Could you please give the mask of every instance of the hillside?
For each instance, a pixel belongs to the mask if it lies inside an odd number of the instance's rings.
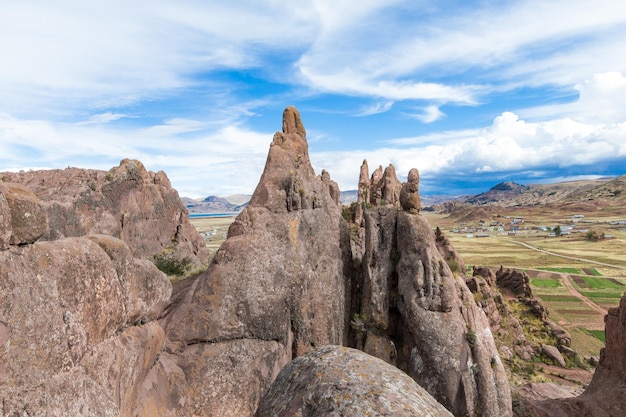
[[[522,185],[511,182],[499,183],[486,192],[463,199],[435,204],[431,207],[432,211],[449,214],[459,221],[468,221],[487,218],[510,213],[516,210],[523,209],[528,213],[537,212],[567,213],[571,214],[580,213],[601,213],[606,216],[626,214],[626,174],[617,178],[560,182],[552,184],[540,184]]]

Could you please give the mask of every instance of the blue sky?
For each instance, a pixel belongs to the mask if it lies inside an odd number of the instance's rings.
[[[291,104],[299,108],[307,131],[311,158],[317,173],[326,168],[344,191],[356,188],[360,163],[367,158],[370,169],[393,162],[402,180],[413,166],[420,170],[422,194],[478,193],[506,179],[526,184],[626,174],[626,3],[614,0],[522,1],[331,0],[253,1],[122,1],[93,2],[56,0],[0,3],[0,171],[76,167],[108,170],[124,158],[140,159],[150,171],[164,170],[182,196],[198,197],[252,192],[260,177],[273,133],[281,128],[282,109]]]

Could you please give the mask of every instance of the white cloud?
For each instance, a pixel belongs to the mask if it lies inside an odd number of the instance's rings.
[[[431,123],[445,117],[445,113],[443,113],[437,105],[430,105],[423,108],[421,113],[413,113],[408,116],[419,120],[425,123]]]
[[[393,101],[385,101],[383,102],[378,102],[368,106],[362,108],[354,115],[360,117],[368,116],[382,113],[389,111],[392,107],[394,103]]]
[[[592,124],[620,123],[626,121],[626,78],[622,73],[614,71],[613,72],[597,73],[575,85],[574,89],[579,92],[579,98],[571,103],[542,106],[520,110],[519,113],[524,117],[536,119],[569,118]]]
[[[310,48],[297,63],[306,81],[320,90],[382,97],[396,100],[415,99],[429,99],[460,103],[475,103],[478,97],[491,91],[505,91],[525,85],[573,85],[591,73],[606,70],[607,66],[626,73],[626,56],[614,52],[625,49],[626,41],[623,34],[626,17],[623,5],[613,0],[592,2],[550,1],[530,0],[492,5],[488,7],[459,7],[442,11],[436,3],[424,2],[410,4],[406,1],[398,8],[367,8],[358,15],[359,22],[349,18],[340,25],[333,24],[340,12],[322,14],[321,34]],[[437,79],[466,75],[470,81],[463,85]]]
[[[307,45],[317,29],[316,11],[307,1],[276,2],[211,2],[179,1],[175,3],[155,0],[148,4],[127,2],[119,0],[87,4],[69,0],[61,0],[53,3],[41,2],[4,2],[0,8],[0,54],[7,65],[0,66],[0,84],[7,87],[0,94],[0,104],[13,103],[11,111],[32,114],[34,105],[78,107],[104,105],[121,105],[162,96],[174,90],[198,84],[191,75],[219,68],[245,68],[263,65],[264,54],[270,47],[275,53],[293,50]]]
[[[256,132],[234,125],[225,125],[216,129],[207,130],[201,121],[174,119],[152,127],[117,129],[106,124],[96,125],[80,123],[66,124],[35,120],[21,120],[6,116],[0,117],[0,170],[36,169],[40,167],[53,168],[64,168],[68,166],[107,170],[125,158],[139,159],[151,171],[164,170],[181,195],[200,197],[208,190],[226,193],[250,193],[256,185],[261,174],[272,137],[271,133]]]

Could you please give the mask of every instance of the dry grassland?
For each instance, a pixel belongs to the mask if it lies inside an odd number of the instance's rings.
[[[234,221],[235,217],[217,217],[195,218],[190,218],[191,223],[203,237],[207,244],[210,253],[209,257],[212,258],[226,238],[229,226]]]

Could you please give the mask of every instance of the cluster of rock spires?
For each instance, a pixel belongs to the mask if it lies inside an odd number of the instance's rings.
[[[365,161],[359,178],[359,201],[355,208],[352,227],[343,219],[338,187],[325,170],[317,177],[310,163],[305,130],[297,110],[291,106],[283,113],[283,129],[274,136],[262,176],[249,204],[230,226],[228,237],[205,272],[172,285],[154,263],[182,265],[187,272],[200,267],[207,256],[202,240],[192,228],[178,197],[164,173],[150,173],[137,161],[124,161],[110,172],[75,170],[3,174],[0,191],[0,416],[26,415],[155,416],[232,416],[361,415],[512,416],[510,388],[492,335],[489,320],[466,284],[462,261],[440,231],[436,235],[419,212],[418,171],[410,170],[406,184],[399,183],[393,166],[376,170],[370,179]],[[599,366],[607,369],[599,374],[623,390],[626,298],[619,310],[612,311],[607,324],[607,348]]]

